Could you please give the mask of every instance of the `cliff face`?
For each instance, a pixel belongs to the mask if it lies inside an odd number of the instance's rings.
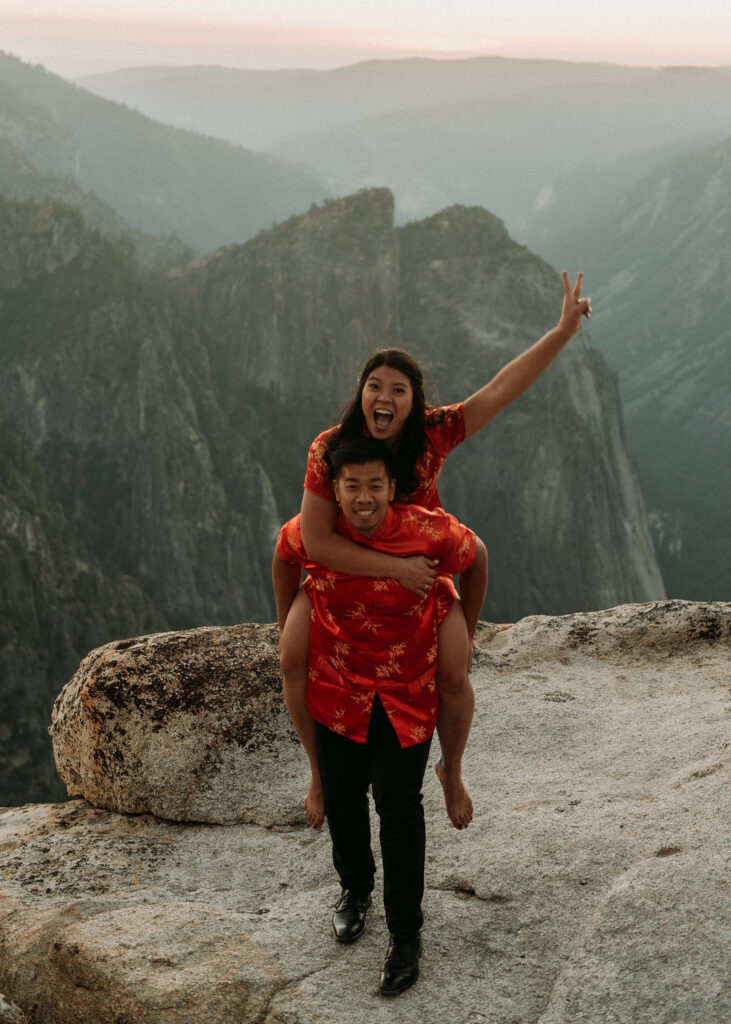
[[[29,207],[21,237],[20,285],[6,293],[0,315],[6,358],[2,371],[6,423],[29,440],[60,502],[102,569],[134,576],[171,620],[191,624],[206,618],[229,620],[253,617],[269,606],[259,549],[262,536],[273,532],[276,520],[267,483],[243,438],[226,438],[208,386],[204,353],[182,346],[178,353],[169,326],[170,314],[165,296],[143,280],[126,248],[99,240],[76,221],[76,231],[57,230],[52,210]],[[247,492],[257,493],[256,513],[245,515]],[[40,249],[46,273],[34,267]],[[49,219],[54,228],[44,233],[37,229]],[[246,567],[256,567],[247,578]]]
[[[47,506],[67,527],[79,559],[98,573],[99,587],[124,577],[132,588],[136,618],[118,620],[115,599],[98,629],[78,628],[68,649],[78,652],[119,635],[117,621],[128,635],[168,623],[172,628],[273,618],[268,566],[279,521],[299,509],[307,445],[328,424],[371,350],[391,342],[412,348],[446,401],[463,398],[554,322],[562,288],[555,273],[508,237],[499,221],[482,211],[456,208],[420,224],[394,229],[392,195],[378,189],[311,210],[240,247],[232,247],[165,275],[140,272],[131,246],[99,237],[72,211],[57,204],[0,204],[2,437],[16,439],[47,491]],[[452,460],[443,490],[444,504],[476,529],[490,548],[492,583],[487,608],[494,619],[511,620],[531,611],[558,612],[663,596],[634,477],[624,447],[614,385],[598,355],[579,337],[535,388]],[[32,635],[58,688],[71,670],[40,633]],[[13,663],[9,685],[25,687],[27,653]],[[7,641],[31,650],[21,620]],[[34,584],[43,595],[47,588],[41,573]],[[48,708],[48,687],[36,702]]]
[[[532,388],[448,460],[441,490],[445,507],[476,528],[490,550],[490,618],[511,620],[523,611],[559,614],[578,608],[600,607],[665,594],[646,527],[643,500],[625,444],[617,386],[600,355],[588,344],[583,329]],[[498,219],[480,209],[451,208],[432,218],[401,229],[401,322],[406,346],[424,360],[443,400],[456,401],[470,394],[547,329],[555,315],[559,290],[556,272],[510,238]]]
[[[546,250],[555,260],[580,260],[592,280],[597,314],[592,334],[618,375],[630,443],[636,457],[659,559],[669,594],[684,598],[724,598],[731,592],[731,538],[726,524],[731,503],[731,431],[728,418],[729,352],[731,345],[731,138],[667,162],[622,196],[611,214],[548,243]]]
[[[511,240],[500,221],[482,209],[455,207],[427,220],[397,230],[392,227],[392,198],[388,190],[371,190],[295,219],[238,249],[224,250],[177,277],[183,319],[195,332],[208,353],[219,400],[230,415],[249,422],[246,430],[259,438],[282,510],[289,514],[299,507],[305,448],[314,434],[328,424],[369,353],[385,344],[403,345],[419,359],[440,401],[458,401],[472,392],[554,323],[561,287],[554,270]],[[554,613],[664,595],[647,528],[641,494],[625,447],[616,384],[599,354],[579,335],[537,384],[479,436],[449,458],[441,490],[444,506],[474,527],[487,543],[491,558],[491,582],[487,606],[491,618],[512,619],[529,610]],[[261,423],[274,420],[279,447],[270,447]]]
[[[175,353],[167,301],[144,282],[127,247],[99,240],[73,211],[52,204],[19,206],[0,201],[0,344],[2,348],[0,436],[3,462],[2,507],[3,698],[9,731],[2,753],[3,790],[14,801],[43,798],[56,791],[46,730],[52,697],[84,650],[113,637],[162,627],[167,623],[229,622],[272,615],[267,566],[278,520],[268,480],[252,455],[247,439],[228,433],[206,380],[205,355],[200,350]]]
[[[5,437],[0,443],[0,648],[0,774],[3,800],[11,805],[33,799],[63,798],[64,792],[53,768],[47,735],[49,712],[60,683],[91,644],[104,642],[110,637],[164,628],[165,619],[133,580],[118,576],[105,576],[92,562],[51,493],[39,463],[20,437]]]

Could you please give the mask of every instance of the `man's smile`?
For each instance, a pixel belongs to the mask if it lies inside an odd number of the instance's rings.
[[[370,506],[358,507],[354,509],[354,514],[361,519],[366,520],[379,510],[375,504]]]

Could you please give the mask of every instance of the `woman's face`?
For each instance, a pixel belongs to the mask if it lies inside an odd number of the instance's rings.
[[[365,382],[361,399],[362,408],[370,435],[381,440],[395,440],[400,434],[413,406],[413,394],[411,382],[407,376],[392,367],[381,365],[373,370]]]

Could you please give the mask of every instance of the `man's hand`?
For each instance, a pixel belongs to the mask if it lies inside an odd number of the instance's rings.
[[[559,330],[565,331],[570,337],[580,329],[582,315],[589,319],[591,315],[591,298],[580,298],[583,285],[583,272],[578,273],[575,285],[572,286],[567,271],[562,271],[564,290],[564,296],[559,326]]]
[[[395,580],[408,590],[422,597],[429,593],[438,571],[438,560],[430,559],[420,554],[399,559],[400,565],[396,571]]]

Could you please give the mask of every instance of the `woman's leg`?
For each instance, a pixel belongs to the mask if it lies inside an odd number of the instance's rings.
[[[462,758],[470,731],[474,709],[474,693],[469,677],[470,643],[467,627],[460,601],[456,598],[450,611],[438,628],[438,676],[439,708],[437,727],[442,756],[435,769],[443,788],[447,813],[453,825],[458,829],[466,828],[473,816],[472,801],[462,779]]]
[[[307,709],[306,697],[308,673],[308,655],[310,635],[312,605],[306,592],[302,587],[290,607],[280,639],[280,664],[283,680],[283,695],[292,723],[309,759],[311,776],[310,785],[304,803],[307,819],[313,828],[318,829],[322,826],[325,810],[323,790],[318,764],[317,743],[315,725]]]

